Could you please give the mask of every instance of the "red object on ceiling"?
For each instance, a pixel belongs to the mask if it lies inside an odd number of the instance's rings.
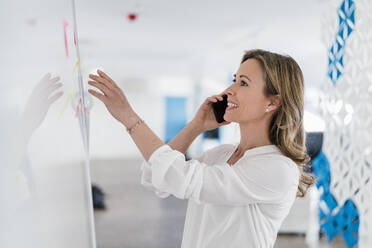
[[[128,19],[131,21],[135,21],[137,17],[137,14],[135,13],[129,13],[128,15]]]

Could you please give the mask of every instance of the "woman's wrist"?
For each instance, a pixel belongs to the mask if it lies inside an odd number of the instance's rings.
[[[198,135],[204,132],[204,129],[203,129],[202,125],[194,121],[191,121],[189,124],[192,130],[196,132]]]
[[[123,111],[122,115],[121,113],[120,121],[126,128],[130,128],[134,126],[141,118],[136,114],[134,110],[130,109],[129,110]]]

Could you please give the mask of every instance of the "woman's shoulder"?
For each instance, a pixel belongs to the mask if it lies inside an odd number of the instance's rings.
[[[266,161],[270,163],[271,164],[277,162],[282,163],[288,165],[296,165],[296,163],[290,158],[284,155],[277,146],[273,145],[268,145],[270,146],[257,147],[259,148],[254,151],[252,149],[252,152],[244,155],[249,155],[243,157],[247,160],[254,161],[259,161],[263,162]]]
[[[270,154],[263,154],[258,156],[250,157],[245,157],[239,164],[236,168],[242,175],[250,177],[264,185],[265,184],[284,189],[291,187],[297,186],[299,178],[299,170],[297,165],[294,161],[280,153],[272,153]]]
[[[263,153],[251,156],[245,156],[242,160],[241,166],[255,167],[259,167],[260,170],[264,171],[266,170],[271,172],[271,173],[275,172],[279,174],[293,173],[298,174],[298,167],[296,163],[290,158],[284,155],[280,152],[279,148],[275,148],[277,149],[272,149],[272,151],[267,153]]]

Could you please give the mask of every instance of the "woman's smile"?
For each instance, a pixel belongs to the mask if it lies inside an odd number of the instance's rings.
[[[235,103],[228,102],[227,106],[226,111],[231,111],[238,108],[238,105],[234,104]]]
[[[238,108],[239,107],[228,107],[227,106],[226,111],[232,111]]]

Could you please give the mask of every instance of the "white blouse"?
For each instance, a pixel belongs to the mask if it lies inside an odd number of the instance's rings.
[[[161,197],[167,197],[171,194],[180,199],[189,199],[182,242],[182,248],[244,248],[273,247],[280,226],[283,220],[287,215],[295,199],[299,180],[299,171],[297,165],[290,159],[282,154],[275,145],[270,145],[258,147],[247,150],[244,154],[232,167],[226,162],[236,149],[239,143],[233,144],[224,144],[206,151],[198,158],[185,161],[185,155],[165,144],[153,152],[148,161],[143,161],[141,184],[154,191]]]

